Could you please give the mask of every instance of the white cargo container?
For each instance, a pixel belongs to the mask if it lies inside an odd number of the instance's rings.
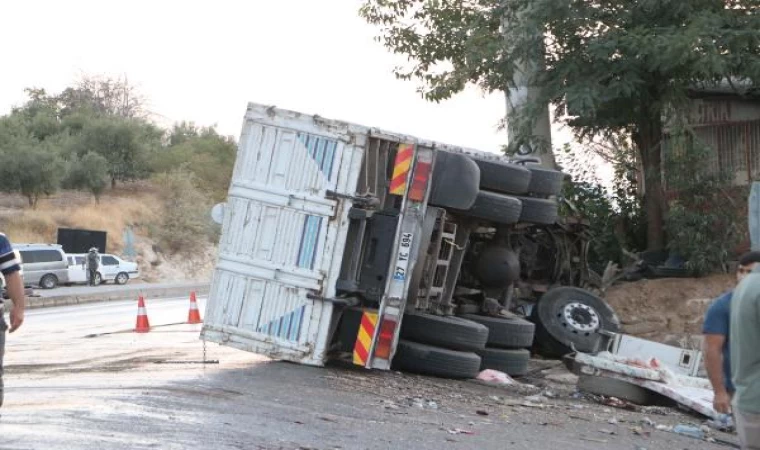
[[[485,344],[524,347],[532,345],[533,325],[521,319],[472,317],[468,320],[452,316],[457,313],[493,311],[486,298],[508,310],[512,292],[519,283],[530,296],[537,290],[525,290],[531,280],[542,286],[553,281],[520,279],[520,242],[540,235],[534,224],[553,225],[557,217],[557,203],[552,197],[560,188],[563,174],[542,170],[537,184],[532,169],[509,163],[504,157],[430,142],[413,137],[255,104],[248,105],[227,201],[223,209],[222,234],[202,334],[203,339],[281,359],[321,366],[333,354],[351,355],[354,363],[369,368],[389,369],[396,353],[405,369],[445,376],[466,377],[478,373]],[[592,345],[590,335],[615,315],[595,303],[558,293],[551,300],[572,320],[569,328],[584,331],[575,346]],[[527,352],[517,354],[522,365],[527,368]],[[547,324],[547,330],[562,330],[561,324]],[[496,354],[500,358],[514,358],[514,353]],[[509,337],[510,329],[521,335],[516,340]],[[407,314],[407,326],[401,329],[403,315]]]

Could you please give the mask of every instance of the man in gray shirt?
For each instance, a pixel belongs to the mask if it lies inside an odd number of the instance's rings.
[[[739,284],[733,295],[731,308],[730,343],[731,359],[731,370],[736,390],[733,407],[737,430],[743,449],[760,449],[760,272],[757,268]]]

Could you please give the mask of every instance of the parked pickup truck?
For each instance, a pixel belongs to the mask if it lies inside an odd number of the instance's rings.
[[[601,330],[618,331],[618,319],[606,303],[588,291],[579,288],[572,267],[584,258],[557,256],[568,254],[560,239],[567,225],[558,226],[558,196],[564,174],[538,166],[532,161],[512,161],[503,156],[427,141],[414,137],[251,103],[246,113],[233,176],[223,214],[221,241],[201,338],[284,360],[319,366],[332,358],[346,358],[365,368],[401,370],[454,378],[475,377],[482,368],[493,368],[516,376],[525,374],[531,345],[551,354],[598,350]]]

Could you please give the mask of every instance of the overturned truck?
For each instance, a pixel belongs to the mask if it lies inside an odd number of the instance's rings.
[[[586,282],[584,253],[587,245],[571,225],[558,220],[558,195],[562,187],[563,173],[540,167],[530,160],[511,161],[502,156],[436,143],[381,130],[251,103],[247,110],[222,224],[222,236],[201,338],[283,360],[319,366],[334,358],[344,358],[367,368],[402,370],[445,377],[474,378],[482,368],[493,368],[518,377],[526,372],[531,347],[556,356],[574,350],[597,351],[600,330],[618,331],[618,319],[604,301],[581,287]]]

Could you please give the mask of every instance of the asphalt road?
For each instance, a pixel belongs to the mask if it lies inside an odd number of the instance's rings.
[[[146,334],[133,334],[137,305],[134,301],[52,308],[29,312],[24,328],[8,337],[6,365],[6,402],[0,420],[0,450],[42,449],[60,450],[77,449],[407,449],[622,449],[708,449],[725,448],[658,430],[643,424],[647,419],[670,425],[699,419],[673,411],[658,415],[613,409],[571,397],[573,386],[551,386],[557,397],[528,402],[522,389],[493,388],[466,381],[441,380],[389,372],[372,372],[344,367],[314,368],[270,361],[260,356],[209,344],[207,358],[220,360],[219,365],[194,364],[203,358],[203,345],[198,339],[199,325],[170,325],[187,319],[187,298],[148,300],[147,309],[153,330]]]

